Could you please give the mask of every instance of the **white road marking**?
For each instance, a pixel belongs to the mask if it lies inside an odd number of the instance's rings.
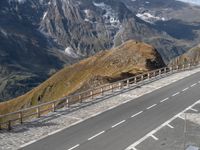
[[[173,129],[174,127],[172,125],[168,124],[167,125],[167,126]]]
[[[157,141],[158,140],[159,140],[156,136],[152,135],[151,136],[152,138]]]
[[[74,146],[68,149],[68,150],[72,150],[80,146],[80,144],[78,144]]]
[[[196,83],[194,84],[192,84],[191,87],[192,87],[198,84]]]
[[[197,82],[200,83],[200,81]]]
[[[181,93],[179,92],[176,93],[172,95],[173,97]]]
[[[179,115],[180,116],[176,116],[179,118],[183,120],[185,120],[185,118]]]
[[[150,132],[140,139],[125,149],[126,150],[132,150],[130,149],[134,148],[149,137],[156,133],[158,131],[171,122],[182,114],[188,110],[192,107],[199,103],[200,103],[200,98],[199,100],[190,106],[188,107],[184,110],[167,121],[161,125],[159,126],[155,129]]]
[[[170,98],[166,98],[160,101],[161,103],[166,101]]]
[[[154,104],[150,106],[145,109],[150,109],[156,106],[158,104]]]
[[[189,89],[189,87],[186,88],[182,90],[183,92]]]
[[[38,140],[34,140],[32,141],[31,141],[27,143],[20,146],[20,148],[25,147],[31,144],[36,142]]]
[[[198,110],[196,109],[191,108],[189,109],[195,112],[198,112]]]
[[[127,120],[122,120],[124,121],[120,121],[120,122],[115,124],[115,125],[112,126],[112,128],[114,128],[121,124],[125,122]]]
[[[131,116],[131,118],[135,117],[144,112],[142,111],[139,112]]]
[[[100,132],[89,138],[87,139],[90,140],[91,140],[100,135],[104,133],[106,131],[101,131],[103,132]]]

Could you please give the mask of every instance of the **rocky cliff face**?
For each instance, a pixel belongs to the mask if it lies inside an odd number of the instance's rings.
[[[119,45],[130,39],[142,41],[153,45],[159,52],[166,64],[171,59],[183,53],[198,43],[200,39],[200,21],[200,10],[198,6],[193,6],[180,2],[172,0],[167,1],[155,0],[148,1],[144,0],[137,1],[127,0],[0,0],[0,62],[1,68],[0,72],[1,76],[0,83],[0,100],[5,100],[20,95],[36,86],[54,72],[66,65],[71,64],[89,56],[93,55],[101,50],[108,49]]]
[[[36,104],[53,100],[61,98],[65,96],[91,88],[103,84],[108,83],[144,72],[162,67],[166,66],[165,65],[159,53],[150,45],[144,43],[133,41],[128,41],[122,45],[112,49],[100,52],[93,56],[83,60],[73,65],[66,67],[54,75],[46,81],[40,85],[24,95],[17,98],[4,103],[0,103],[0,114],[5,113],[9,111],[14,111],[23,108],[32,106]]]

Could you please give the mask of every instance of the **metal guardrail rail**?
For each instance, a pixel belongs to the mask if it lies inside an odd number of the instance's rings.
[[[36,117],[40,118],[41,116],[42,115],[51,111],[53,111],[53,112],[62,107],[70,107],[70,105],[72,105],[76,103],[81,103],[86,100],[91,99],[91,100],[98,96],[102,96],[107,92],[115,92],[113,91],[117,89],[119,90],[125,88],[129,88],[134,86],[136,87],[140,82],[140,86],[141,85],[145,84],[145,81],[152,79],[156,77],[168,74],[172,74],[178,72],[190,69],[195,68],[199,65],[199,61],[194,63],[189,63],[189,64],[166,67],[155,70],[141,74],[128,78],[118,81],[100,86],[93,89],[92,89],[69,96],[64,97],[60,99],[44,103],[31,107],[14,112],[2,115],[0,115],[0,129],[6,128],[11,131],[13,125],[17,123],[18,123],[22,124],[27,118],[31,118]]]

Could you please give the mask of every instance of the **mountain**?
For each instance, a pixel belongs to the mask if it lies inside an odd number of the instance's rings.
[[[155,48],[149,45],[144,43],[131,40],[126,42],[119,46],[110,50],[101,51],[95,55],[83,60],[79,62],[64,68],[37,87],[32,90],[24,95],[12,100],[6,102],[0,103],[0,114],[5,113],[10,111],[14,111],[19,109],[32,106],[39,103],[46,102],[52,100],[58,99],[68,95],[101,85],[106,83],[110,83],[120,79],[126,78],[134,75],[165,66],[165,65],[160,55]]]
[[[0,3],[0,101],[4,101],[15,97],[25,93],[35,87],[54,73],[66,65],[72,64],[97,53],[102,50],[109,49],[120,45],[126,41],[132,39],[145,42],[154,46],[158,51],[166,64],[175,57],[182,54],[199,43],[200,39],[200,11],[199,6],[187,4],[180,1],[170,0],[166,1],[158,0],[68,0],[1,0]]]
[[[182,65],[190,63],[200,62],[200,44],[198,45],[193,48],[192,48],[185,53],[175,58],[170,61],[169,65],[175,65],[179,64],[177,65]]]

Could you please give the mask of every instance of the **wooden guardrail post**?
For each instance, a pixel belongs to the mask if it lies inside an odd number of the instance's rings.
[[[24,123],[23,122],[23,116],[22,112],[19,112],[19,116],[20,124]]]
[[[69,107],[69,98],[66,99],[66,105],[68,109]]]
[[[127,79],[127,86],[129,89],[130,85],[130,81],[131,80]]]
[[[137,77],[134,78],[134,82],[136,85],[137,81]]]
[[[37,116],[39,119],[40,117],[40,108],[38,107],[36,108]]]
[[[79,101],[82,103],[83,100],[81,95],[79,95]]]
[[[105,95],[104,94],[103,88],[101,88],[101,96]]]
[[[144,76],[142,74],[141,76],[141,81],[145,80],[144,79]]]
[[[55,101],[52,105],[52,111],[55,112]]]
[[[91,99],[94,99],[93,91],[94,90],[90,91],[90,95]]]
[[[147,74],[147,79],[150,79],[150,73]]]
[[[182,70],[185,70],[185,65],[183,63],[182,67]]]
[[[118,87],[119,85],[119,89],[121,89],[121,82],[119,82]]]
[[[154,70],[153,74],[153,77],[156,77],[156,72]]]
[[[161,74],[161,69],[159,69],[159,77]]]
[[[8,123],[8,130],[10,131],[12,129],[11,125],[12,127],[11,123],[11,120],[9,120]]]
[[[113,85],[110,85],[111,92],[113,92]]]

